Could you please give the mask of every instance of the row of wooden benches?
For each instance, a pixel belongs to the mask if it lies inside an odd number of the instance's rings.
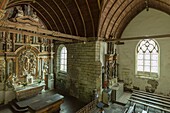
[[[134,90],[133,91],[131,98],[129,99],[130,103],[130,106],[132,102],[134,104],[128,108],[124,113],[132,113],[136,110],[135,109],[136,104],[139,104],[145,106],[143,107],[147,107],[147,109],[142,111],[142,113],[149,113],[149,108],[152,108],[157,109],[163,112],[167,112],[170,113],[170,97],[157,94],[145,92],[146,91]]]

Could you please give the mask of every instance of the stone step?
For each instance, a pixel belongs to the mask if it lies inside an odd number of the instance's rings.
[[[10,105],[13,111],[14,109],[14,112],[19,113],[24,113],[28,111],[28,110],[27,106],[25,109],[25,107],[23,108],[19,107],[16,103],[15,101],[11,101],[10,104]]]

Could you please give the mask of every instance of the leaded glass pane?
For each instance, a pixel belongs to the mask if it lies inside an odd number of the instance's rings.
[[[158,60],[158,55],[152,55],[151,58],[151,60]]]
[[[157,66],[158,65],[158,61],[151,61],[151,66]]]
[[[150,59],[150,55],[149,54],[145,54],[145,60],[149,60]]]
[[[143,71],[143,66],[138,66],[138,71]]]
[[[158,70],[158,67],[151,67],[151,72],[156,72],[157,74]]]
[[[150,66],[145,66],[144,69],[145,72],[150,72]]]
[[[138,59],[143,59],[143,54],[138,54]]]
[[[143,60],[138,60],[138,65],[143,65]]]
[[[144,61],[145,65],[151,66],[150,65],[150,60],[146,60]]]

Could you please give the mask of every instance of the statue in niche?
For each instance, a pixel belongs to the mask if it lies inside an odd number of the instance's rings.
[[[46,61],[44,64],[44,75],[48,75],[48,65]]]
[[[12,40],[10,39],[10,35],[9,33],[6,39],[6,46],[7,44],[6,49],[7,51],[11,51],[12,49]]]
[[[39,22],[39,19],[36,13],[37,12],[33,12],[32,17],[33,18],[35,22]]]
[[[23,17],[24,15],[24,13],[21,6],[18,6],[16,7],[18,12],[16,16],[17,17]]]
[[[33,12],[33,9],[29,6],[31,5],[24,5],[24,12],[25,16],[32,16]]]

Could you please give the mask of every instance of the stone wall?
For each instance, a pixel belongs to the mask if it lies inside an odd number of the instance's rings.
[[[67,60],[68,58],[67,65],[67,73],[65,74],[61,74],[57,72],[57,54],[55,54],[54,63],[55,63],[54,66],[55,66],[54,71],[56,79],[56,89],[63,92],[68,93],[68,94],[80,99],[81,100],[87,102],[91,101],[93,93],[93,90],[96,89],[100,92],[101,84],[101,72],[100,53],[100,42],[88,42],[84,43],[80,43],[66,44],[65,45],[67,49]],[[57,53],[58,48],[59,44],[55,44],[55,53]]]
[[[170,89],[168,85],[170,78],[170,74],[169,76],[170,70],[170,46],[169,44],[170,40],[168,36],[166,39],[156,39],[160,47],[160,78],[157,80],[136,77],[135,72],[135,53],[136,45],[138,44],[139,40],[127,41],[126,40],[124,45],[122,45],[118,46],[118,50],[119,56],[118,61],[119,59],[119,76],[122,81],[123,79],[125,83],[129,84],[129,88],[134,88],[142,90],[146,90],[146,87],[151,86],[156,87],[156,88],[155,92],[158,93],[166,95],[170,95]],[[128,37],[150,35],[162,34],[166,34],[170,33],[170,25],[169,23],[170,19],[169,15],[166,15],[166,14],[156,10],[150,9],[148,12],[144,11],[142,12],[132,20],[130,24],[128,25],[123,34],[122,37]]]
[[[124,82],[130,85],[131,83],[131,88],[138,88],[141,90],[146,90],[146,87],[149,86],[157,85],[155,92],[158,93],[168,95],[170,95],[170,90],[168,85],[170,78],[169,72],[170,74],[170,44],[169,46],[170,39],[158,39],[156,40],[159,44],[160,48],[160,78],[157,80],[153,80],[145,78],[142,78],[136,77],[135,72],[135,49],[138,42],[139,41],[133,41],[125,42],[125,45],[121,46],[119,46],[119,69],[120,79],[123,80],[124,80]]]

